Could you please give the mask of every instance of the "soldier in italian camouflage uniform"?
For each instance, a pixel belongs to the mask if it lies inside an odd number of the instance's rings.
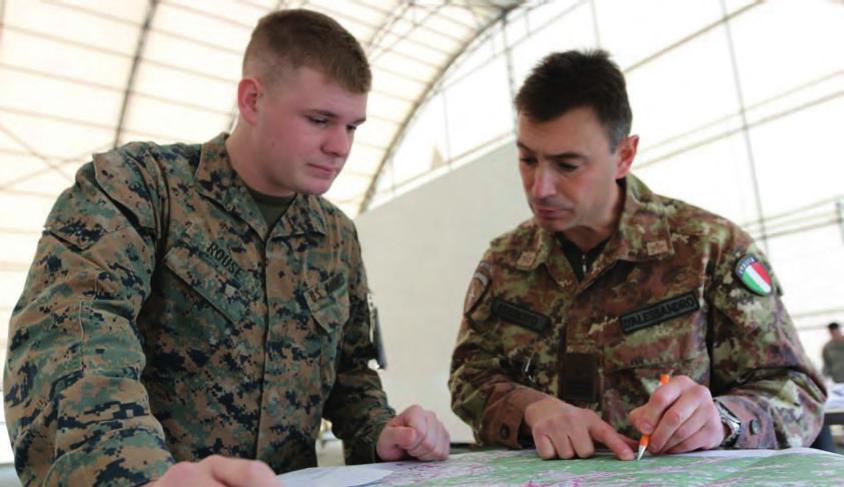
[[[604,52],[552,54],[539,64],[518,93],[520,170],[534,218],[491,242],[470,283],[449,379],[454,411],[472,426],[479,442],[516,448],[535,443],[541,457],[590,457],[597,442],[610,447],[620,459],[631,459],[639,434],[651,434],[650,452],[671,453],[718,447],[749,448],[779,448],[811,444],[822,424],[825,390],[819,376],[808,361],[780,297],[782,290],[763,254],[748,235],[731,222],[683,202],[655,194],[629,172],[639,139],[629,135],[631,117],[622,74]],[[666,386],[657,382],[664,372],[672,375]]]
[[[822,350],[823,374],[831,378],[836,383],[844,383],[844,338],[840,330],[840,326],[836,321],[827,326],[830,335],[830,339],[824,346]]]
[[[250,79],[249,50],[240,100],[241,119],[233,135],[222,134],[202,145],[133,143],[100,155],[79,170],[74,185],[60,196],[49,217],[22,295],[13,313],[4,382],[6,416],[18,471],[25,485],[142,485],[165,476],[157,485],[168,485],[165,473],[176,462],[200,462],[178,468],[179,475],[207,468],[211,477],[169,477],[186,484],[257,485],[276,481],[266,467],[209,455],[261,460],[278,473],[316,465],[314,445],[322,416],[332,421],[336,435],[345,441],[348,462],[367,462],[411,456],[434,460],[447,456],[448,435],[432,414],[415,406],[396,417],[369,362],[373,357],[366,280],[354,223],[318,194],[327,190],[349,153],[354,127],[363,121],[370,71],[358,43],[332,19],[309,11],[286,11],[263,18],[249,46],[258,57],[266,55],[259,32],[285,37],[295,51],[323,53],[325,42],[333,43],[340,56],[358,56],[344,64],[358,71],[353,77],[331,71],[331,59],[290,60],[281,98],[260,87],[269,77]],[[272,158],[271,149],[249,145],[257,133],[259,142],[280,144],[281,157],[262,169],[278,172],[254,178],[259,157]],[[271,220],[250,194],[289,192]],[[284,130],[271,139],[262,132],[271,121]]]

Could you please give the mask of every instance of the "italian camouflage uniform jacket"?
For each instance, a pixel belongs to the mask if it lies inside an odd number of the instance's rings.
[[[625,199],[619,226],[582,281],[578,281],[554,236],[530,220],[492,242],[471,280],[451,368],[450,384],[453,410],[472,427],[479,442],[519,448],[531,439],[522,419],[526,406],[550,394],[570,403],[594,410],[618,431],[635,438],[638,434],[626,418],[631,410],[647,402],[662,372],[686,376],[710,388],[713,397],[742,422],[736,448],[774,448],[811,444],[822,424],[825,393],[823,382],[806,357],[780,296],[779,286],[766,295],[755,294],[739,280],[736,267],[745,256],[768,264],[749,236],[729,221],[684,203],[656,195],[632,175],[625,179]]]
[[[826,343],[822,349],[822,359],[823,365],[822,370],[823,374],[828,376],[836,383],[844,383],[844,340],[831,340]]]
[[[393,416],[377,375],[367,364],[373,356],[365,276],[355,226],[341,211],[320,197],[299,194],[277,224],[269,228],[244,184],[231,167],[222,135],[202,145],[134,143],[96,157],[78,171],[74,185],[59,197],[49,217],[22,295],[13,312],[4,382],[6,418],[18,472],[25,484],[68,485],[141,485],[158,477],[175,461],[195,461],[212,454],[264,460],[276,473],[316,465],[314,445],[322,416],[333,422],[335,434],[346,441],[349,462],[374,461],[374,444],[385,423]]]

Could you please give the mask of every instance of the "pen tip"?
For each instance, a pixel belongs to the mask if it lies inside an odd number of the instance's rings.
[[[644,447],[640,445],[638,449],[638,452],[636,460],[637,462],[640,461],[644,453],[645,449]]]

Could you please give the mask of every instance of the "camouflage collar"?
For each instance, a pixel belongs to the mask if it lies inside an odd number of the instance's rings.
[[[233,169],[225,145],[228,134],[222,133],[202,145],[200,160],[195,175],[200,193],[221,205],[231,214],[237,215],[251,226],[262,238],[268,235],[270,230],[248,190],[245,184]],[[300,194],[294,200],[274,229],[273,236],[281,236],[311,233],[325,234],[325,217],[317,196]]]
[[[617,231],[610,238],[604,250],[592,267],[599,268],[617,260],[641,261],[661,258],[665,256],[673,255],[674,251],[671,239],[670,227],[657,196],[640,180],[631,174],[626,177],[624,182],[625,194],[625,202]],[[548,262],[562,252],[553,252],[559,248],[552,233],[540,228],[534,221],[530,223],[535,227],[534,235],[529,246],[517,256],[516,267],[525,270],[532,270],[541,264]]]
[[[319,203],[319,197],[314,195],[302,194],[301,193],[296,195],[294,200],[272,230],[271,238],[312,233],[326,234],[325,216],[322,207]]]
[[[617,232],[608,243],[604,255],[614,260],[640,261],[663,258],[674,254],[669,223],[665,215],[663,206],[658,200],[658,198],[641,180],[629,173],[624,182],[626,197]]]

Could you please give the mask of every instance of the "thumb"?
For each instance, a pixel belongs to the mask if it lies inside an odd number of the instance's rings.
[[[383,460],[389,461],[401,459],[405,456],[405,452],[415,446],[418,438],[418,434],[414,428],[403,426],[391,426],[387,425],[384,429],[378,442],[377,451],[378,456]]]

